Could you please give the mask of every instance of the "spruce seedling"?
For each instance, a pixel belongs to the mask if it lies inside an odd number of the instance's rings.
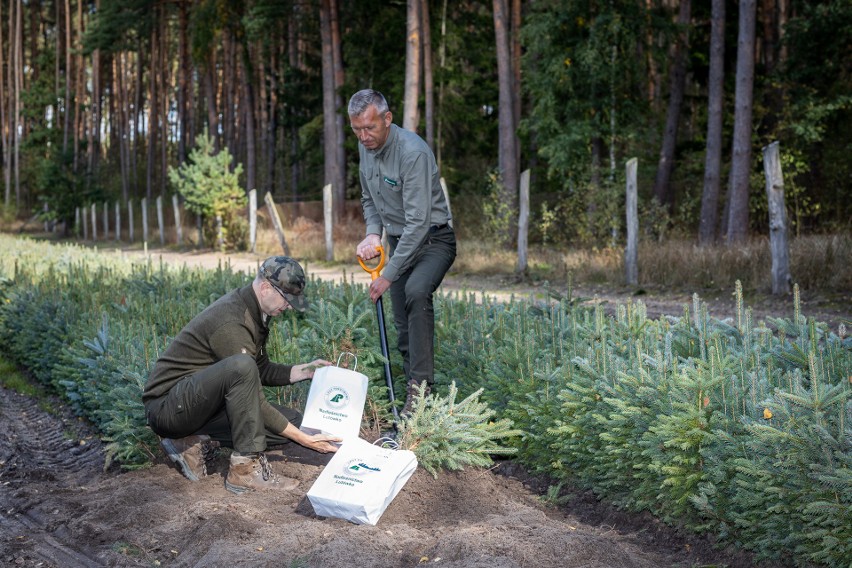
[[[495,412],[478,399],[483,389],[478,390],[460,402],[456,402],[458,390],[453,381],[446,398],[432,394],[424,397],[425,387],[421,385],[411,413],[400,422],[398,443],[400,447],[414,452],[420,464],[436,478],[440,469],[461,470],[467,466],[488,467],[493,463],[491,456],[496,454],[505,455],[516,453],[517,449],[499,445],[498,440],[520,435],[522,431],[513,429],[511,420],[490,421]]]

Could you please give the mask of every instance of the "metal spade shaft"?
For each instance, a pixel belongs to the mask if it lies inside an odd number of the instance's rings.
[[[376,310],[380,336],[380,343],[383,356],[385,360],[384,364],[385,378],[387,386],[389,399],[394,417],[394,429],[396,429],[399,421],[399,417],[395,402],[395,397],[393,389],[393,382],[390,364],[389,352],[383,308],[382,297],[379,297],[376,302]],[[386,259],[383,247],[380,246],[376,248],[380,255],[380,259],[378,264],[375,268],[371,268],[366,265],[361,258],[358,258],[359,263],[363,269],[369,273],[372,281],[376,280],[385,264]]]

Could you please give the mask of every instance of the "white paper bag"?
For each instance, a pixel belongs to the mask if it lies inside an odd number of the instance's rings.
[[[327,366],[316,369],[310,388],[300,429],[308,433],[325,433],[345,439],[358,437],[361,425],[368,387],[368,377],[360,373],[334,366]]]
[[[339,518],[358,524],[375,525],[383,513],[417,468],[417,460],[413,452],[376,446],[356,437],[345,441],[325,467],[306,495],[318,516]]]

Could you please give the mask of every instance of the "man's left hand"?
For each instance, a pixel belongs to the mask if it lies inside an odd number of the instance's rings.
[[[391,282],[383,276],[379,276],[377,279],[372,281],[369,288],[370,296],[371,299],[375,304],[377,301],[390,286]]]
[[[332,365],[332,363],[326,360],[317,359],[309,363],[300,364],[292,366],[290,375],[291,383],[299,382],[300,381],[313,378],[316,369],[326,366]]]

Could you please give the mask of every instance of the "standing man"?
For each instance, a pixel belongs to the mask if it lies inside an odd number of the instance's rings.
[[[206,475],[206,459],[209,451],[220,444],[233,448],[225,488],[237,494],[250,490],[294,489],[299,482],[273,474],[264,453],[267,445],[295,442],[322,453],[333,452],[338,448],[332,443],[342,440],[324,434],[308,435],[298,429],[302,417],[299,412],[268,403],[263,394],[262,386],[281,386],[313,378],[315,368],[332,363],[319,359],[307,364],[287,365],[270,362],[266,348],[270,318],[292,308],[304,312],[308,305],[303,293],[306,282],[303,268],[294,260],[284,255],[265,259],[252,283],[224,295],[191,320],[172,341],[155,364],[147,381],[142,397],[149,426],[162,438],[161,445],[187,478],[194,481]]]
[[[407,395],[403,413],[411,412],[413,395],[422,383],[426,383],[426,394],[430,393],[434,378],[434,325],[433,294],[456,257],[456,242],[447,202],[442,189],[435,157],[426,142],[415,133],[403,129],[392,123],[392,114],[383,95],[371,88],[354,93],[349,102],[348,111],[351,127],[359,142],[361,199],[366,226],[366,238],[357,246],[356,254],[365,260],[377,257],[383,228],[386,232],[390,248],[390,258],[381,276],[371,282],[369,293],[373,303],[389,288],[393,307],[395,325],[398,333],[398,348],[404,359],[404,371],[407,381]]]

